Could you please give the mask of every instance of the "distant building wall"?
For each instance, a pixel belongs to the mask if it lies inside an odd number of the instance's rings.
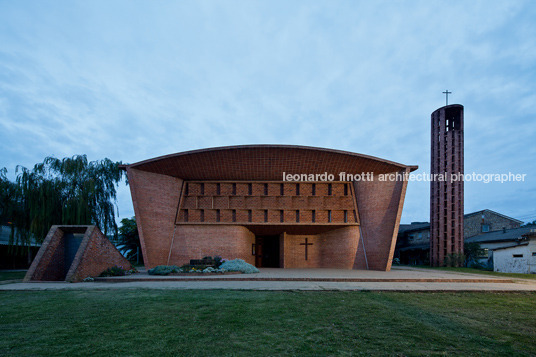
[[[483,233],[502,230],[504,228],[508,229],[519,228],[520,226],[520,222],[494,212],[489,210],[484,210],[470,215],[464,219],[464,237],[467,238]]]
[[[486,249],[488,252],[485,258],[483,257],[479,258],[479,262],[485,265],[492,264],[493,249],[511,245],[515,241],[520,239],[521,231],[518,236],[505,235],[504,242],[495,236],[492,242],[486,242],[486,233],[499,232],[506,228],[506,230],[517,229],[520,227],[521,221],[515,219],[487,209],[464,215],[464,244],[468,238],[478,236],[482,238],[478,242],[482,249]],[[410,225],[406,224],[402,225],[398,235],[396,257],[400,258],[403,264],[422,264],[427,263],[430,241],[430,229],[426,222],[414,222]]]
[[[536,273],[536,240],[531,240],[529,244],[516,246],[517,247],[506,248],[495,250],[493,255],[494,271],[498,272],[513,273],[522,273],[527,274],[532,273]]]

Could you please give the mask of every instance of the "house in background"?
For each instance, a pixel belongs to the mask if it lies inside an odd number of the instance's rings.
[[[526,233],[528,230],[517,231],[524,222],[488,209],[485,209],[464,215],[464,243],[478,242],[487,254],[478,260],[484,265],[491,264],[493,249],[500,246],[509,245],[517,240],[521,239],[521,234]],[[410,224],[400,224],[396,248],[394,256],[400,259],[401,264],[411,264],[409,265],[429,264],[430,240],[430,224],[427,222],[413,222]],[[499,236],[488,236],[489,233],[500,232],[507,235]]]
[[[482,256],[478,258],[478,263],[490,269],[494,267],[494,255],[496,250],[517,245],[524,240],[523,235],[527,234],[529,231],[535,227],[527,226],[518,228],[510,229],[503,228],[502,230],[485,233],[470,237],[465,239],[465,243],[478,243],[483,251],[482,252]]]
[[[522,240],[518,241],[515,245],[506,246],[495,249],[493,255],[493,270],[496,272],[536,274],[536,229],[532,228],[530,231],[522,235]]]
[[[29,247],[17,243],[12,245],[10,244],[11,226],[5,225],[0,225],[0,269],[27,269],[30,265],[41,245],[32,240]]]
[[[399,258],[402,264],[416,265],[425,264],[429,264],[430,238],[430,222],[413,222],[410,224],[400,224],[398,234],[394,257]]]
[[[464,215],[464,237],[465,239],[484,233],[499,231],[506,229],[510,229],[519,228],[524,222],[488,209],[478,211]]]

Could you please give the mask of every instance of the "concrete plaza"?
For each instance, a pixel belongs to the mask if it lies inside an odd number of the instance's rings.
[[[536,291],[536,280],[498,277],[490,275],[454,272],[431,269],[421,269],[405,267],[394,267],[390,272],[376,271],[331,269],[275,269],[263,268],[259,274],[241,274],[219,275],[155,276],[149,275],[144,271],[130,276],[107,278],[97,278],[95,282],[77,283],[51,282],[11,283],[0,285],[0,290],[54,290],[77,289],[218,289],[245,290],[349,290],[394,291]]]

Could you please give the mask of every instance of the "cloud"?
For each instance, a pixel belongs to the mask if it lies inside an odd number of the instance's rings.
[[[536,175],[534,167],[534,93],[536,49],[536,6],[531,2],[452,1],[382,2],[212,2],[86,2],[46,3],[38,2],[1,2],[0,8],[0,141],[1,165],[11,169],[19,163],[29,167],[51,154],[61,157],[85,152],[93,160],[107,157],[128,163],[180,151],[224,145],[272,143],[320,146],[359,152],[429,169],[430,113],[445,102],[441,92],[449,88],[452,100],[465,105],[466,170],[507,170]],[[476,184],[466,186],[466,208],[475,210],[488,208],[519,216],[528,210],[528,199],[534,199],[534,193],[522,195],[525,189],[536,187],[533,178],[522,185],[482,186]],[[428,219],[429,187],[425,184],[409,183],[403,221]],[[121,215],[133,215],[127,187],[119,195]]]

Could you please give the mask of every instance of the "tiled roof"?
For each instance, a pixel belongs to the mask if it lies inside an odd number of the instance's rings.
[[[530,226],[528,227],[523,227],[512,229],[501,230],[487,233],[484,233],[474,236],[465,239],[465,243],[472,243],[474,242],[479,243],[490,242],[509,241],[522,240],[522,235],[529,232],[536,227]]]
[[[431,223],[427,222],[415,222],[417,223],[407,224],[400,224],[399,229],[399,234],[413,231],[417,231],[425,229],[429,229]]]
[[[481,214],[486,211],[502,217],[519,223],[520,224],[524,223],[523,222],[519,220],[513,218],[488,209],[483,209],[485,210],[482,210],[470,213],[464,215],[464,219],[465,218],[479,214]]]

